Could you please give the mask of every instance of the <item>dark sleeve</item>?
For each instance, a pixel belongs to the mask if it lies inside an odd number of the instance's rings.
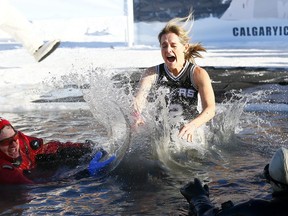
[[[273,212],[274,211],[269,201],[257,199],[252,199],[248,201],[234,205],[226,206],[224,207],[223,203],[221,209],[215,208],[207,198],[208,197],[201,197],[203,198],[198,197],[196,201],[194,198],[193,205],[194,203],[194,209],[197,211],[193,213],[195,214],[193,215],[204,216],[269,216],[274,215]]]
[[[189,211],[191,211],[191,213],[189,214],[193,215],[193,213],[199,216],[213,216],[218,215],[217,212],[218,212],[218,208],[215,207],[211,202],[208,196],[200,195],[199,196],[193,197],[189,203]]]
[[[251,199],[251,200],[237,204],[237,205],[231,207],[223,208],[218,212],[217,216],[258,216],[275,215],[279,215],[277,214],[273,214],[273,210],[274,211],[270,201],[258,199]]]
[[[68,142],[64,143],[57,141],[51,141],[43,145],[43,149],[42,147],[40,153],[39,151],[36,157],[37,163],[39,165],[45,165],[45,164],[50,167],[53,164],[59,164],[66,165],[78,163],[78,160],[85,155],[91,152],[92,148],[90,144],[84,143],[76,143]]]
[[[61,144],[58,150],[58,153],[61,158],[74,158],[76,159],[81,157],[87,154],[92,152],[92,148],[90,144],[82,143],[77,143],[67,142]]]

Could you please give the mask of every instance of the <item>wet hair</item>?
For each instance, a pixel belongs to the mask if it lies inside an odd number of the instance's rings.
[[[205,52],[207,50],[199,43],[189,43],[190,39],[189,34],[192,28],[194,19],[193,17],[193,13],[191,13],[186,17],[180,18],[178,17],[173,19],[168,22],[158,35],[158,39],[160,44],[161,44],[161,37],[166,34],[170,33],[174,33],[175,34],[179,37],[180,41],[183,45],[189,44],[189,46],[187,51],[185,54],[185,60],[187,60],[193,62],[195,58],[202,58],[203,56],[198,52],[203,51]],[[188,29],[188,30],[185,29],[187,25],[190,25]]]

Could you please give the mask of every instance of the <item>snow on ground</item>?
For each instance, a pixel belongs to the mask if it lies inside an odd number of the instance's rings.
[[[55,85],[65,85],[66,80],[68,82],[67,76],[72,73],[82,75],[91,69],[99,67],[104,68],[137,68],[153,66],[162,62],[160,50],[156,48],[135,48],[131,49],[123,47],[107,48],[59,48],[50,56],[42,62],[38,63],[22,48],[0,51],[0,78],[0,90],[1,94],[0,99],[0,111],[18,111],[38,109],[62,109],[71,108],[71,105],[59,104],[56,105],[52,104],[36,104],[30,102],[38,99],[42,96],[52,94],[53,90],[55,96]],[[197,63],[202,66],[229,67],[249,67],[288,68],[288,51],[274,50],[225,49],[209,49],[202,59],[198,59]],[[80,90],[73,89],[65,93],[67,95],[72,94],[75,96],[81,95]],[[58,92],[58,97],[61,97],[60,92]]]
[[[82,94],[81,89],[65,88],[62,92],[58,89],[72,83],[70,74],[76,74],[85,76],[88,71],[94,68],[140,68],[152,66],[162,62],[161,54],[157,43],[157,34],[164,24],[158,23],[141,23],[135,24],[135,41],[146,41],[146,46],[138,44],[131,48],[125,47],[125,32],[121,30],[119,23],[112,20],[123,13],[123,1],[119,0],[104,1],[78,0],[44,0],[40,2],[35,0],[11,0],[40,29],[39,33],[52,39],[54,34],[62,40],[61,46],[50,56],[41,63],[37,63],[26,51],[21,45],[16,43],[0,31],[0,112],[7,111],[19,112],[27,110],[42,109],[71,109],[71,104],[60,103],[54,104],[30,103],[32,101],[47,97],[78,96]],[[281,42],[266,41],[261,43],[254,41],[253,42],[228,40],[218,37],[216,42],[202,43],[207,49],[203,59],[197,59],[197,63],[201,66],[211,66],[224,68],[233,67],[253,67],[288,68],[288,52],[286,39]],[[209,19],[201,21],[193,27],[197,33],[209,29],[208,24]],[[46,8],[48,12],[39,9],[42,8]],[[222,31],[217,30],[217,34]]]

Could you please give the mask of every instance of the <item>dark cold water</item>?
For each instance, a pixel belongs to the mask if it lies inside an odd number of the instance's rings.
[[[236,203],[253,197],[269,199],[270,187],[265,182],[262,175],[262,170],[269,161],[274,152],[281,146],[287,147],[288,141],[288,74],[286,69],[269,70],[265,69],[241,68],[221,69],[207,68],[212,79],[217,101],[217,114],[213,120],[199,131],[198,137],[191,145],[179,140],[170,141],[170,133],[165,115],[166,109],[162,110],[160,114],[165,117],[155,122],[155,105],[150,101],[145,116],[148,123],[136,132],[129,127],[129,112],[133,90],[133,86],[139,77],[139,72],[129,72],[124,75],[122,70],[112,77],[104,77],[101,70],[97,69],[91,72],[89,82],[83,89],[85,101],[89,104],[89,109],[81,109],[49,111],[37,111],[0,113],[4,117],[13,122],[15,127],[29,135],[52,139],[78,141],[89,139],[101,144],[108,151],[117,155],[118,160],[111,174],[100,179],[92,177],[76,179],[72,176],[76,171],[63,169],[58,181],[32,186],[0,186],[0,215],[179,215],[187,213],[187,203],[179,191],[180,187],[196,177],[209,184],[212,202],[218,206],[223,202],[231,200]],[[167,176],[158,171],[155,161],[161,161],[167,170]],[[84,99],[70,98],[74,107]],[[81,170],[86,164],[81,164],[76,169]],[[62,101],[57,98],[49,102]]]

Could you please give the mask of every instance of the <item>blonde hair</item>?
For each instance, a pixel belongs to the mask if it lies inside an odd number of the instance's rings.
[[[161,37],[166,34],[170,33],[174,33],[175,34],[179,37],[180,41],[183,45],[189,44],[189,46],[187,51],[185,54],[185,59],[194,63],[194,59],[198,57],[200,58],[204,57],[198,52],[202,51],[206,52],[206,49],[199,43],[194,43],[196,44],[189,43],[190,39],[189,34],[192,28],[194,19],[193,17],[193,13],[190,13],[187,17],[179,18],[178,17],[171,20],[170,20],[160,32],[158,36],[159,43],[161,43]],[[188,29],[188,30],[185,29],[187,25],[190,25]]]

